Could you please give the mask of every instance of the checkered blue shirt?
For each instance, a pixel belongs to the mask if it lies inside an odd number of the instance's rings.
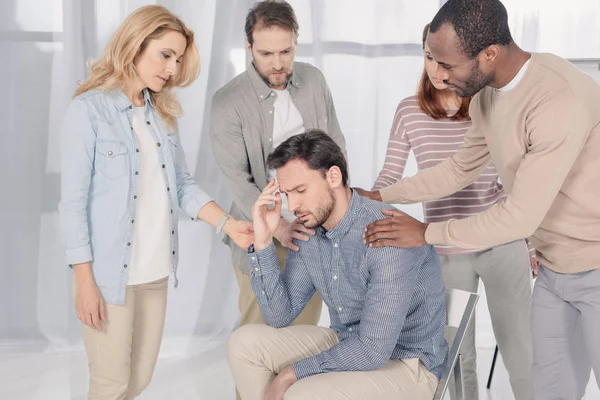
[[[367,224],[386,217],[381,213],[392,206],[366,199],[353,192],[348,211],[340,223],[330,231],[318,227],[308,242],[296,241],[300,252],[289,251],[287,263],[283,273],[279,269],[274,245],[260,251],[248,253],[252,276],[252,285],[266,323],[275,328],[288,326],[300,313],[317,290],[329,309],[332,330],[337,331],[339,343],[328,350],[294,363],[293,368],[298,379],[321,373],[339,371],[367,371],[379,368],[391,359],[419,358],[427,369],[440,379],[448,348],[443,335],[446,317],[443,282],[440,263],[434,248],[429,245],[417,248],[403,249],[394,247],[370,248],[363,243],[362,235]]]

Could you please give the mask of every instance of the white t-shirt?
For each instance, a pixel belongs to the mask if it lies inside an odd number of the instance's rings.
[[[276,97],[274,104],[273,145],[273,150],[283,142],[289,138],[305,131],[302,117],[300,113],[293,103],[289,92],[286,88],[285,90],[274,90]],[[282,196],[282,216],[287,222],[291,222],[296,219],[293,213],[288,212],[288,205],[286,196]],[[276,174],[274,170],[269,170],[269,179],[275,178]]]
[[[145,107],[135,107],[132,120],[132,124],[138,143],[140,160],[138,181],[137,208],[135,217],[130,264],[128,270],[128,285],[134,285],[152,282],[169,276],[172,271],[171,244],[170,210],[168,194],[162,174],[158,156],[158,149],[145,123]]]
[[[514,89],[523,78],[527,70],[531,60],[531,57],[521,68],[515,77],[505,86],[496,90],[499,92],[504,93]]]

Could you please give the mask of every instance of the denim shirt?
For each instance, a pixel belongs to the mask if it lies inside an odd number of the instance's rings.
[[[61,235],[65,251],[66,260],[69,265],[91,262],[95,280],[106,303],[123,304],[128,276],[127,269],[131,254],[137,200],[140,159],[138,141],[132,126],[133,104],[121,90],[105,91],[93,90],[82,94],[73,99],[66,113],[61,134],[61,197],[59,208]],[[176,128],[169,127],[161,118],[152,103],[149,93],[145,90],[145,118],[150,134],[154,140],[170,206],[171,218],[170,230],[172,258],[175,286],[177,286],[178,242],[178,205],[194,220],[202,207],[212,200],[194,181],[187,170],[185,159]]]

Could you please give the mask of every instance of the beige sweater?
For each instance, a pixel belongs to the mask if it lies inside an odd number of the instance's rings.
[[[533,54],[531,62],[523,79],[512,91],[501,93],[490,87],[483,89],[471,103],[470,113],[473,123],[460,150],[452,157],[429,169],[381,190],[382,200],[388,203],[408,203],[432,200],[454,193],[475,181],[490,161],[494,162],[507,194],[506,201],[474,216],[430,224],[426,232],[426,240],[433,245],[449,245],[467,248],[482,248],[494,246],[530,236],[540,261],[552,270],[563,273],[574,273],[600,268],[600,85],[564,59],[550,54]]]

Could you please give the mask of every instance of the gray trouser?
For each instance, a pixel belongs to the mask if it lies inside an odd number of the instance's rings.
[[[539,273],[534,289],[532,305],[532,332],[534,339],[533,387],[535,400],[581,399],[589,382],[591,369],[593,367],[599,387],[600,385],[600,270],[594,270],[572,274],[560,274],[540,265]]]
[[[532,348],[530,324],[531,290],[531,271],[529,253],[524,239],[475,253],[451,255],[440,255],[446,289],[459,289],[473,292],[477,292],[480,277],[484,285],[494,334],[510,379],[512,390],[516,400],[532,400],[531,382]],[[475,319],[466,335],[461,349],[464,387],[464,398],[470,400],[478,400],[478,383],[476,371]],[[450,392],[451,398],[455,399],[453,381],[451,380]]]

